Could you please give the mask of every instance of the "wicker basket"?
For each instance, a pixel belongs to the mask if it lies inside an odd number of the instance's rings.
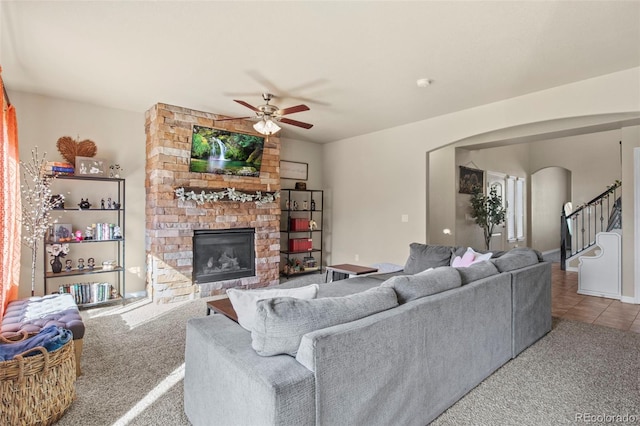
[[[61,418],[76,397],[75,384],[76,378],[73,339],[61,348],[51,353],[42,347],[38,347],[16,356],[13,360],[0,362],[0,425],[51,425]],[[41,352],[36,355],[25,357],[24,355],[34,351]]]

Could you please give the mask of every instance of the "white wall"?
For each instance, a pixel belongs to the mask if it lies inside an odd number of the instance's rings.
[[[530,165],[532,173],[545,167],[554,166],[565,168],[572,172],[572,183],[571,202],[576,206],[587,202],[606,190],[608,185],[613,184],[615,180],[621,179],[621,129],[542,141],[533,143],[530,152]]]
[[[308,180],[306,181],[307,189],[322,190],[322,173],[323,169],[322,152],[322,145],[318,144],[281,137],[281,148],[280,159],[290,161],[308,163]],[[281,185],[283,189],[293,189],[295,185],[296,180],[288,179],[281,179]]]
[[[406,259],[410,241],[426,241],[426,209],[427,203],[426,152],[469,137],[514,126],[563,118],[625,112],[640,111],[640,67],[551,89],[374,133],[347,139],[326,145],[324,152],[324,186],[331,195],[332,208],[331,263],[354,262],[354,255],[359,254],[361,265],[384,261],[403,264]],[[451,226],[449,217],[443,216],[428,218],[433,234]],[[437,201],[448,211],[452,211],[452,197]],[[408,224],[400,221],[401,213],[410,215]],[[445,181],[441,184],[449,188],[452,183]],[[429,182],[429,188],[440,183]]]
[[[561,228],[560,219],[563,206],[571,198],[570,193],[571,172],[565,168],[557,167],[548,167],[531,174],[531,233],[532,237],[530,246],[542,252],[552,251],[560,248]]]
[[[127,294],[144,291],[145,287],[145,251],[144,247],[145,207],[145,147],[144,114],[106,108],[14,91],[8,91],[17,113],[20,157],[24,159],[30,158],[32,149],[37,146],[40,153],[47,152],[47,160],[62,161],[62,156],[57,152],[56,143],[61,136],[93,140],[97,146],[97,157],[105,159],[109,164],[118,163],[124,170],[122,177],[126,178],[126,252],[126,290]],[[22,251],[20,288],[19,293],[20,297],[30,296],[31,251],[25,247]],[[42,249],[36,262],[36,295],[42,295],[44,290]],[[85,247],[78,245],[72,245],[69,257],[76,261],[78,257],[85,257]],[[99,203],[100,198],[99,193],[92,193],[89,202]]]

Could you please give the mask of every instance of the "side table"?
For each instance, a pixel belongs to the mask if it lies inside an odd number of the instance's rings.
[[[224,298],[220,299],[207,302],[207,315],[210,315],[211,311],[215,313],[222,314],[226,316],[236,322],[238,322],[237,315],[233,307],[229,298]]]
[[[356,265],[350,264],[340,264],[336,265],[326,266],[325,282],[328,282],[329,274],[331,271],[331,281],[335,281],[345,279],[352,275],[360,275],[372,273],[379,271],[377,268]]]

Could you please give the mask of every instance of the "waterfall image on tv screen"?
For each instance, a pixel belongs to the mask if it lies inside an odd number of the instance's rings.
[[[259,177],[264,143],[264,137],[193,125],[191,156],[189,170],[193,172],[212,173],[216,174]]]

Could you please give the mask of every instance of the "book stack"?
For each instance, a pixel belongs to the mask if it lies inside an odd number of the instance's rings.
[[[312,251],[313,247],[312,238],[296,238],[294,239],[289,239],[289,252],[297,252]]]
[[[103,302],[111,299],[111,284],[107,283],[100,283],[93,282],[89,283],[79,283],[63,285],[59,287],[59,293],[68,293],[73,296],[77,304],[85,304]]]
[[[92,228],[94,228],[94,240],[111,240],[115,239],[115,224],[111,223],[96,223],[98,224],[92,224]],[[94,226],[95,225],[95,229]]]
[[[75,169],[73,165],[67,162],[58,162],[48,161],[45,165],[45,173],[53,175],[74,175]]]

